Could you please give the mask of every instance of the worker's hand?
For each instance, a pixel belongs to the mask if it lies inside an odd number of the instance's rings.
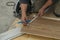
[[[44,12],[44,10],[45,9],[41,8],[38,13],[38,16],[43,16]]]
[[[27,19],[27,15],[26,17],[25,15],[21,17],[22,23],[23,21],[23,26],[26,26],[27,25],[26,21]]]

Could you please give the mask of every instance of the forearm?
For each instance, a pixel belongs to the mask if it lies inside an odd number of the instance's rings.
[[[21,4],[20,7],[21,7],[22,15],[23,17],[25,15],[26,17],[27,5],[28,4]]]
[[[45,10],[48,6],[52,5],[53,1],[52,3],[52,0],[47,0],[47,1],[42,8],[43,9]]]
[[[26,15],[27,8],[29,1],[30,0],[20,0],[20,4],[22,5],[20,5],[22,13],[22,16]]]

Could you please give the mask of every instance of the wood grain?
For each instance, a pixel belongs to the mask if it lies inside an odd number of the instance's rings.
[[[28,34],[24,34],[24,35],[18,37],[11,40],[59,40],[57,39],[48,38],[44,37],[38,36]]]
[[[41,36],[53,38],[60,39],[60,21],[49,19],[47,19],[39,17],[29,25],[27,27],[23,27],[22,31],[28,34],[37,35],[37,36]],[[57,18],[58,17],[52,16],[46,16],[49,17]],[[60,18],[59,17],[59,19],[60,19]]]

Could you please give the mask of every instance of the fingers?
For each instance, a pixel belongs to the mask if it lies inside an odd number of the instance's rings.
[[[43,16],[43,13],[40,13],[39,11],[38,16]]]
[[[38,16],[43,16],[44,12],[44,10],[40,9],[38,13]]]
[[[27,26],[27,23],[25,22],[23,22],[23,26]]]
[[[23,23],[23,26],[27,26],[27,21],[26,23],[27,18],[26,17],[22,17],[21,19]]]

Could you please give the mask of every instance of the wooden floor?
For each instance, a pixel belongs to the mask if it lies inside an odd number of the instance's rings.
[[[18,37],[11,40],[58,40],[58,39],[46,38],[47,37],[36,36],[28,34],[24,34],[24,35]]]
[[[36,35],[41,36],[53,38],[60,39],[60,21],[54,19],[53,21],[53,19],[49,19],[47,18],[47,19],[39,17],[31,23],[29,23],[31,24],[26,27],[23,27],[22,31],[28,34]],[[49,16],[45,15],[48,17],[54,18],[58,18],[50,14]],[[60,19],[60,18],[59,17],[59,19]]]
[[[36,35],[41,36],[54,38],[58,38],[59,40],[60,36],[60,21],[46,20],[48,19],[36,18],[38,19],[33,22],[28,26],[23,28],[22,31],[26,33]]]
[[[38,17],[37,20],[36,20],[30,24],[30,26],[29,27],[25,27],[22,29],[22,32],[25,32],[26,34],[22,35],[22,36],[17,37],[11,40],[58,40],[58,39],[52,39],[56,37],[58,38],[60,38],[60,30],[59,29],[60,29],[60,21],[57,21],[57,22],[52,20],[49,20],[50,19],[46,20],[45,18],[43,21],[41,18],[39,19]],[[16,24],[16,22],[18,22],[19,21],[19,19],[16,19],[15,22],[12,24],[15,25],[17,27],[17,26],[20,26],[19,24]],[[37,20],[40,20],[40,21],[37,21]],[[37,27],[38,25],[39,27]],[[38,35],[36,35],[38,33]],[[32,26],[32,25],[34,25]],[[57,35],[57,34],[59,34]],[[53,16],[54,17],[54,16]],[[37,24],[37,25],[36,25]],[[55,29],[56,29],[56,30]],[[37,31],[38,30],[38,31]],[[56,33],[55,33],[56,32]],[[39,36],[38,36],[39,35]],[[45,37],[46,36],[46,37]]]

